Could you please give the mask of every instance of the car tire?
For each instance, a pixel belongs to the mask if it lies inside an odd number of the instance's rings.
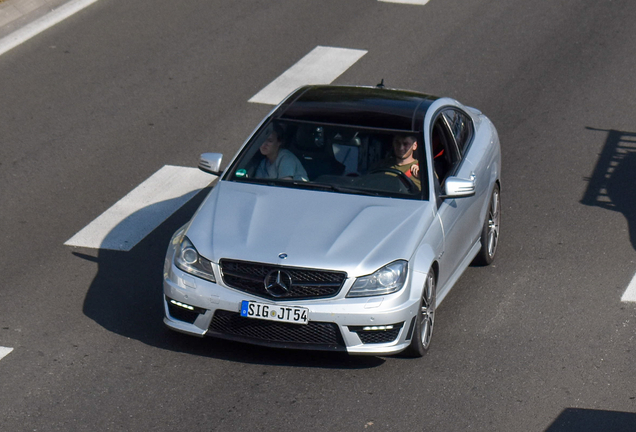
[[[494,261],[499,240],[500,218],[501,214],[500,193],[500,188],[498,184],[495,184],[493,191],[490,197],[489,203],[480,238],[481,243],[481,247],[477,255],[474,260],[474,264],[481,266],[485,266],[489,265]]]
[[[415,326],[410,345],[403,353],[410,357],[422,357],[426,352],[431,342],[434,327],[436,303],[436,283],[434,270],[430,269],[428,273],[420,302],[420,304],[415,322]]]

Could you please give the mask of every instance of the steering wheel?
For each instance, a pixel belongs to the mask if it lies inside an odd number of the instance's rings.
[[[398,178],[407,188],[409,193],[414,193],[418,190],[415,184],[406,174],[399,170],[394,168],[377,168],[370,172],[370,174],[381,173],[386,173],[395,174]]]

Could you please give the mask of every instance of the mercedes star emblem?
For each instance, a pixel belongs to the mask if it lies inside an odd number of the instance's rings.
[[[272,270],[268,272],[264,279],[264,285],[265,289],[268,293],[274,297],[282,297],[288,295],[292,286],[292,280],[290,275],[286,272],[282,270]]]

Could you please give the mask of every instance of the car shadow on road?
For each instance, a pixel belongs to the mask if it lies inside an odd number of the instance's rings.
[[[99,249],[96,255],[77,251],[72,252],[75,256],[97,263],[98,271],[87,292],[83,307],[84,314],[109,331],[163,349],[220,359],[247,363],[307,367],[349,369],[373,368],[382,364],[386,361],[378,357],[354,357],[341,352],[312,352],[259,347],[210,338],[199,338],[169,331],[163,323],[163,302],[162,275],[166,249],[173,233],[190,219],[211,188],[205,188],[128,252]],[[141,215],[171,205],[167,200],[140,210],[130,218],[137,218]],[[122,230],[116,227],[111,232],[120,237]],[[108,235],[103,244],[111,244]]]
[[[586,205],[595,206],[622,213],[627,219],[631,244],[636,249],[636,132],[597,129],[588,127],[589,130],[607,133],[607,138],[592,175],[586,179],[589,183],[581,202]]]
[[[557,418],[544,432],[594,432],[601,431],[624,432],[632,432],[636,431],[636,413],[587,409],[567,408],[561,412]]]

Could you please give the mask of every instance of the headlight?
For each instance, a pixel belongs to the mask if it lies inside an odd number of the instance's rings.
[[[357,278],[355,282],[346,297],[358,297],[384,295],[399,291],[403,286],[405,282],[407,273],[407,261],[400,260],[386,265],[374,273],[370,275]]]
[[[196,249],[187,237],[183,237],[182,241],[177,247],[174,260],[175,265],[180,269],[185,272],[212,282],[216,282],[211,262],[205,258],[199,255]]]

